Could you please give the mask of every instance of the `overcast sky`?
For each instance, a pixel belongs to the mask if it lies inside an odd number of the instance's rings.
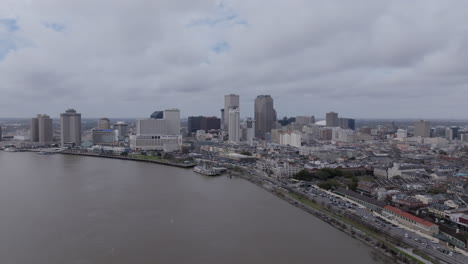
[[[2,0],[0,7],[0,117],[29,117],[39,113],[46,113],[54,117],[67,108],[75,108],[85,117],[147,117],[152,111],[180,107],[182,116],[197,115],[219,115],[225,93],[240,94],[242,116],[252,116],[254,98],[260,94],[271,94],[279,116],[311,115],[324,116],[327,111],[338,111],[340,116],[360,118],[468,118],[468,0],[261,0],[78,0]]]

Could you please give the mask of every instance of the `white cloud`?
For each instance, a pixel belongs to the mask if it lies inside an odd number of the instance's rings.
[[[259,94],[272,94],[279,115],[312,114],[320,116],[331,109],[352,117],[464,117],[464,99],[468,94],[468,72],[466,51],[468,47],[468,2],[453,0],[442,1],[434,0],[403,1],[365,0],[348,1],[330,0],[213,1],[205,0],[182,1],[106,0],[99,1],[27,0],[8,0],[0,8],[0,18],[15,19],[18,28],[14,33],[0,27],[0,44],[15,43],[16,50],[0,50],[5,57],[0,62],[0,116],[31,116],[39,112],[56,116],[66,108],[73,107],[90,117],[109,116],[133,117],[146,116],[154,110],[175,107],[181,108],[183,116],[203,114],[217,115],[223,104],[223,94],[235,92],[241,95],[243,115],[253,115],[253,99]]]

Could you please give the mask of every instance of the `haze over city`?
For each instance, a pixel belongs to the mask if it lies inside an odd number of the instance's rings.
[[[38,111],[56,117],[65,109],[72,107],[79,110],[85,117],[145,117],[155,109],[180,108],[182,116],[197,115],[219,115],[223,95],[233,93],[241,95],[241,116],[253,116],[254,98],[260,94],[271,94],[279,117],[308,114],[324,117],[326,112],[335,111],[357,118],[466,118],[465,108],[467,91],[468,2],[452,0],[389,1],[373,0],[339,1],[335,0],[297,1],[205,1],[119,1],[5,0],[0,7],[0,117],[29,117]]]

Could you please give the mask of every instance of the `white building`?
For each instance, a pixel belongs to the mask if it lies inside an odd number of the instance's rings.
[[[230,110],[229,108],[228,119],[228,131],[229,141],[235,143],[239,142],[240,138],[240,113],[238,108],[231,108]]]
[[[280,133],[280,140],[279,144],[282,145],[289,145],[295,147],[301,147],[302,135],[303,134],[297,131],[287,131],[289,132],[284,132]]]
[[[81,114],[76,112],[74,109],[68,109],[65,113],[61,113],[60,118],[61,118],[60,122],[61,126],[61,144],[62,148],[65,144],[72,144],[75,146],[81,146]]]
[[[243,129],[243,134],[242,138],[245,142],[251,146],[253,145],[253,141],[255,136],[255,120],[253,120],[249,118],[250,119],[247,119],[245,123],[245,127]]]
[[[239,109],[240,104],[239,103],[239,95],[231,94],[227,95],[225,95],[224,100],[224,112],[223,110],[224,116],[224,129],[227,130],[229,129],[229,113],[230,109]]]
[[[397,138],[407,138],[408,136],[408,131],[403,129],[398,129],[396,134]]]
[[[143,119],[137,120],[136,129],[137,127],[137,135],[130,135],[130,145],[132,149],[149,150],[155,150],[174,151],[179,150],[182,144],[182,137],[180,134],[180,111],[177,109],[164,110],[163,119]]]

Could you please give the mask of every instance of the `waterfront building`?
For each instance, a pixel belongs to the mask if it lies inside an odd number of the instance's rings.
[[[105,130],[110,129],[110,120],[107,118],[101,118],[98,122],[98,130]]]
[[[53,141],[53,127],[52,120],[49,116],[44,114],[45,115],[38,114],[37,116],[31,119],[30,126],[30,138],[31,142],[38,142],[42,144],[44,144],[49,143]]]
[[[229,141],[235,143],[239,142],[240,138],[240,114],[239,109],[235,108],[231,108],[229,109],[228,122],[228,133]]]
[[[100,130],[98,129],[93,129],[91,133],[92,135],[92,141],[94,145],[105,145],[110,146],[115,145],[116,133],[116,131],[109,129]]]
[[[61,119],[60,123],[61,127],[61,145],[63,146],[67,145],[80,146],[81,144],[81,114],[76,112],[74,109],[68,109],[65,113],[61,113],[60,117]]]
[[[277,118],[273,103],[273,98],[269,95],[260,95],[256,97],[255,102],[254,116],[255,120],[255,137],[264,137],[266,133],[270,133],[274,126]]]
[[[128,135],[128,124],[124,122],[119,121],[113,125],[113,129],[116,131],[116,135],[117,139],[121,141],[125,139]]]
[[[227,95],[225,95],[224,100],[224,125],[223,129],[225,130],[229,130],[229,114],[230,109],[236,109],[240,110],[240,102],[239,95],[231,94]]]
[[[386,205],[383,210],[383,215],[393,220],[395,220],[400,224],[412,229],[415,229],[427,235],[431,236],[435,235],[439,233],[439,229],[437,225],[430,222],[426,221],[411,214],[405,212],[399,209],[392,206]]]
[[[40,115],[37,115],[37,117],[32,118],[30,124],[30,136],[31,142],[39,142],[39,124],[38,119]]]
[[[333,112],[329,112],[327,113],[326,114],[326,126],[329,127],[337,127],[339,126],[338,121],[338,113]]]
[[[182,144],[182,137],[180,134],[180,110],[176,109],[168,109],[163,112],[163,117],[155,119],[152,118],[148,119],[143,119],[137,120],[136,125],[137,132],[136,135],[130,135],[130,145],[132,149],[141,150],[155,150],[174,151],[179,150]]]
[[[415,122],[415,125],[414,136],[419,137],[430,137],[431,125],[432,124],[428,121],[423,120],[419,120]]]

